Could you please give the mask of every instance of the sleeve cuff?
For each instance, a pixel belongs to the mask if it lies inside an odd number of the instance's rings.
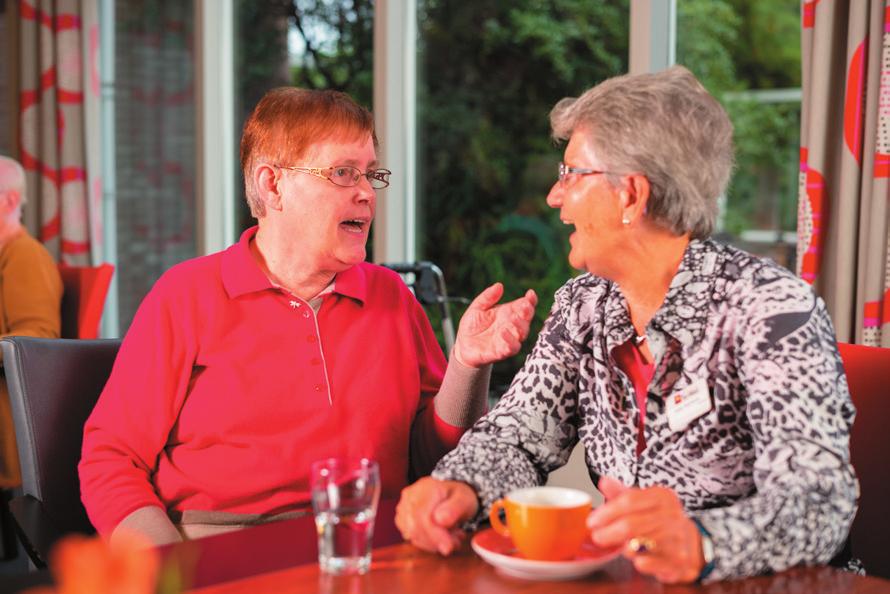
[[[491,372],[491,364],[478,369],[469,367],[459,362],[456,358],[452,356],[447,368],[439,391],[434,400],[435,414],[443,421],[452,426],[466,428],[472,426],[487,410],[488,391]]]

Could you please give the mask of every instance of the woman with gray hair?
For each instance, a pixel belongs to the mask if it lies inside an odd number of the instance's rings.
[[[686,68],[674,67],[660,73],[622,76],[605,81],[578,98],[561,100],[550,115],[555,138],[569,140],[558,178],[546,201],[572,227],[570,264],[587,272],[567,282],[556,294],[554,306],[534,349],[503,399],[440,461],[432,475],[403,490],[396,520],[404,536],[421,548],[450,554],[463,535],[456,527],[473,528],[488,516],[492,502],[513,490],[543,483],[550,472],[565,464],[573,447],[580,441],[590,473],[607,500],[587,518],[592,540],[600,546],[619,546],[639,571],[670,583],[749,576],[799,565],[827,563],[844,542],[856,509],[857,483],[849,460],[848,437],[854,414],[826,307],[806,284],[774,263],[707,239],[714,227],[718,196],[724,192],[732,169],[732,126],[725,112]]]

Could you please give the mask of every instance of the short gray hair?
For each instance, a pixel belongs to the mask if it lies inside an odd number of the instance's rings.
[[[25,189],[26,187],[25,174],[24,170],[18,161],[0,154],[0,192],[11,190],[19,192],[21,199],[21,203],[26,203],[26,194]]]
[[[575,130],[580,130],[589,135],[598,156],[609,170],[621,173],[641,173],[648,178],[651,189],[647,210],[647,217],[677,234],[690,233],[693,238],[707,238],[714,229],[718,213],[717,198],[725,192],[732,173],[734,158],[731,121],[720,103],[709,94],[689,70],[681,66],[674,66],[661,72],[613,77],[588,90],[580,98],[566,98],[557,103],[550,115],[554,139],[567,140]]]

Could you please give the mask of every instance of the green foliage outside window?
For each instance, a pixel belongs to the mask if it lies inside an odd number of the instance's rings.
[[[442,267],[451,295],[471,298],[493,281],[504,281],[508,300],[533,287],[541,299],[530,337],[519,356],[494,368],[493,387],[502,390],[519,368],[551,306],[554,291],[575,273],[567,263],[567,229],[545,202],[563,150],[550,139],[548,112],[560,98],[577,95],[604,79],[628,71],[629,0],[418,0],[418,253]],[[798,104],[765,104],[745,99],[744,90],[800,87],[799,7],[797,0],[678,0],[678,62],[687,65],[726,106],[735,124],[739,166],[728,195],[723,227],[733,235],[752,228],[795,229]],[[370,107],[372,99],[373,0],[241,0],[239,21],[242,25],[239,73],[245,116],[265,90],[278,84],[343,90]],[[282,48],[286,57],[288,28],[300,41],[301,51],[295,64],[282,74]],[[455,305],[454,318],[458,319],[463,310]]]
[[[451,293],[471,298],[493,281],[504,281],[508,300],[520,296],[528,287],[537,290],[540,300],[531,335],[519,356],[495,367],[492,385],[497,390],[508,384],[528,353],[552,303],[553,292],[575,273],[567,264],[567,228],[559,221],[558,212],[546,207],[545,198],[555,179],[563,148],[551,141],[548,114],[554,104],[565,96],[577,96],[592,85],[627,70],[628,40],[628,2],[504,0],[425,0],[419,8],[418,157],[419,247],[423,257],[437,262],[444,271]]]
[[[756,100],[751,90],[794,89],[800,88],[800,4],[798,0],[678,0],[677,47],[677,62],[686,65],[725,106],[734,124],[737,166],[728,194],[723,217],[724,229],[732,239],[749,229],[783,231],[794,231],[796,227],[797,177],[800,107],[798,100],[771,103]],[[767,248],[760,250],[777,257],[782,255]]]

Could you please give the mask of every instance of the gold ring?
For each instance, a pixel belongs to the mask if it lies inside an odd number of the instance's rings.
[[[644,537],[634,537],[629,541],[628,546],[633,552],[638,554],[653,553],[656,549],[656,544],[654,540]]]

